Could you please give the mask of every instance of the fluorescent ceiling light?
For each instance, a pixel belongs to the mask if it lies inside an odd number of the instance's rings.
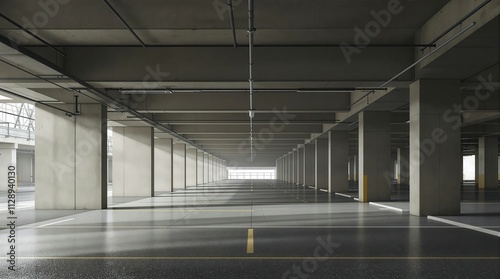
[[[120,89],[119,92],[123,94],[171,94],[173,93],[172,90],[166,89]]]

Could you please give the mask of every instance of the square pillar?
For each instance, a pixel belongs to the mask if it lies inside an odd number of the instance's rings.
[[[480,189],[494,189],[498,188],[498,137],[482,137],[478,139],[478,184]]]
[[[397,175],[397,183],[400,185],[409,185],[410,182],[409,177],[410,172],[409,155],[409,148],[404,147],[406,148],[398,148],[397,151],[397,168],[398,166]]]
[[[284,173],[285,177],[284,181],[287,182],[288,182],[288,172],[289,174],[288,167],[288,154],[284,156],[286,157],[283,157],[285,165],[284,163]]]
[[[175,143],[173,146],[173,186],[174,190],[182,189],[186,189],[186,144],[182,143]]]
[[[438,215],[460,215],[460,192],[462,181],[462,157],[460,137],[461,117],[455,112],[454,107],[461,104],[460,82],[456,80],[418,80],[410,85],[410,213],[417,216]]]
[[[305,182],[304,186],[314,186],[315,184],[315,143],[311,142],[312,143],[305,144],[304,149],[305,147]]]
[[[297,184],[300,185],[304,185],[304,149],[305,148],[301,147],[297,149],[298,164],[297,168],[298,178]]]
[[[36,116],[35,175],[35,209],[107,209],[107,112],[106,107],[96,104],[81,104],[81,115],[68,117],[62,112],[45,106],[35,105]],[[74,110],[73,105],[61,105],[60,108],[67,110]]]
[[[197,180],[196,184],[199,185],[204,184],[204,152],[199,150],[197,150]]]
[[[386,201],[390,200],[390,193],[392,166],[390,138],[390,113],[383,111],[362,111],[359,115],[359,197],[360,202],[382,201]]]
[[[153,128],[149,127],[113,127],[113,196],[122,197],[150,197],[154,196],[154,135]]]
[[[0,171],[0,181],[4,182],[2,184],[1,182],[0,191],[8,192],[8,186],[8,169],[10,165],[16,168],[17,176],[19,176],[19,168],[17,166],[17,150],[18,144],[12,143],[0,143],[0,169],[3,171]],[[19,181],[19,177],[17,178]]]
[[[315,141],[315,185],[314,183],[315,189],[328,189],[329,170],[328,157],[328,138],[317,138]]]
[[[203,182],[204,184],[209,183],[209,155],[208,153],[204,153],[204,177]]]
[[[328,131],[328,157],[329,171],[328,192],[348,192],[349,180],[348,174],[349,152],[349,136],[348,131]]]
[[[154,150],[154,177],[155,191],[165,191],[172,192],[173,190],[172,161],[173,161],[172,150],[172,139],[166,139],[162,138],[160,139],[155,139]]]
[[[197,149],[193,148],[190,148],[186,149],[186,187],[193,187],[197,185],[197,165],[198,167],[197,158],[197,153],[198,155]]]

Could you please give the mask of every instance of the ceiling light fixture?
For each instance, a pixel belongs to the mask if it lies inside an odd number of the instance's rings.
[[[121,89],[118,91],[122,94],[172,94],[173,92],[172,90],[166,89]]]

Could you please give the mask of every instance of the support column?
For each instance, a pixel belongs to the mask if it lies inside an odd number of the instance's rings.
[[[452,108],[461,103],[460,82],[453,80],[418,80],[410,85],[410,213],[417,216],[436,215],[460,215],[460,190],[462,182],[462,155],[460,141],[460,117]]]
[[[409,156],[409,148],[398,148],[397,151],[397,162],[398,170],[397,183],[400,185],[409,185],[409,175],[410,171]]]
[[[172,153],[172,139],[156,139],[154,146],[154,175],[155,191],[164,191],[173,192],[172,184],[172,162],[173,158]]]
[[[494,189],[498,188],[498,137],[482,137],[478,139],[479,146],[478,144],[478,176],[478,184],[480,189]]]
[[[126,197],[134,196],[143,197],[149,197],[154,196],[154,137],[153,128],[149,127],[113,127],[113,196]]]
[[[204,153],[204,174],[203,183],[205,184],[209,183],[209,155],[208,153]]]
[[[299,151],[298,149],[294,149],[293,152],[293,160],[294,158],[293,165],[293,184],[295,185],[299,184]]]
[[[287,182],[288,182],[288,154],[284,156],[284,181]]]
[[[189,148],[187,149],[186,150],[186,187],[193,187],[197,185],[197,149],[193,148]]]
[[[294,184],[295,182],[295,174],[296,170],[295,163],[295,152],[292,150],[290,154],[290,183]]]
[[[208,171],[209,175],[208,176],[209,183],[210,183],[214,182],[213,175],[213,156],[209,154],[208,157],[208,163],[209,161],[208,169],[209,167]]]
[[[297,149],[298,162],[298,166],[297,170],[298,174],[298,185],[304,185],[304,149],[305,148],[301,147]]]
[[[315,184],[315,144],[311,142],[305,145],[305,186],[314,186]]]
[[[328,136],[328,157],[329,171],[328,192],[332,193],[339,192],[348,192],[349,179],[348,175],[349,149],[349,138],[348,131],[329,131]]]
[[[319,189],[328,190],[328,182],[329,172],[328,165],[329,167],[328,160],[328,138],[317,138],[315,141],[315,185],[314,183],[315,189]]]
[[[18,144],[12,143],[0,143],[0,181],[2,181],[0,188],[0,191],[5,191],[6,193],[8,189],[8,170],[9,166],[15,167],[18,175],[19,175],[18,171],[19,172],[17,164],[17,152]]]
[[[182,143],[175,143],[173,146],[173,186],[174,190],[186,189],[186,144]]]
[[[391,182],[390,175],[392,172],[391,168],[392,164],[390,144],[390,113],[382,111],[364,111],[359,114],[359,183],[358,187],[359,191],[359,199],[361,202],[382,201],[390,200],[390,190]]]
[[[197,150],[197,185],[205,184],[204,183],[204,152],[199,150]]]
[[[73,117],[67,117],[63,112],[44,106],[35,105],[37,120],[36,126],[35,167],[36,184],[35,191],[35,209],[107,209],[107,111],[105,106],[94,104],[82,104],[80,108],[81,115]],[[64,105],[60,108],[70,110],[74,109],[73,105]]]

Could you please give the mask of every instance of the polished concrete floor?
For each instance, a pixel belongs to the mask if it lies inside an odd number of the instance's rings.
[[[417,217],[379,206],[359,203],[350,198],[269,180],[250,181],[232,180],[177,191],[173,193],[159,193],[153,198],[111,198],[109,210],[79,211],[33,210],[33,192],[21,192],[18,197],[17,260],[15,272],[8,271],[5,256],[0,267],[0,278],[500,278],[500,237],[422,217]],[[488,198],[484,201],[479,200],[463,203],[470,211],[468,217],[498,217],[498,200]],[[6,256],[8,231],[4,228],[0,233],[0,250]],[[4,193],[0,202],[0,218],[7,222],[6,200]],[[484,224],[490,229],[499,229],[498,219],[492,218]]]

